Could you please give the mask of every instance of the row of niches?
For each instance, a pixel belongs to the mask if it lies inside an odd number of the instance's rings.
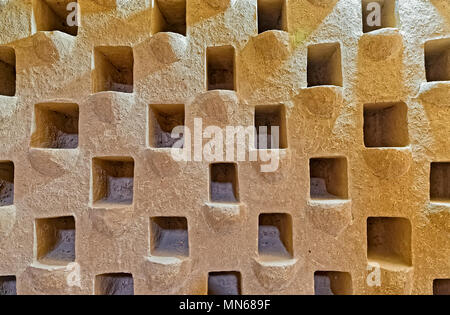
[[[314,274],[314,295],[350,295],[354,293],[353,290],[352,278],[350,272],[334,271],[316,271]],[[134,295],[134,279],[132,274],[127,272],[121,273],[108,273],[96,275],[93,286],[95,295]],[[216,271],[208,273],[207,286],[207,295],[238,295],[242,294],[242,277],[240,272],[236,271]],[[0,276],[0,295],[17,295],[16,284],[16,276],[9,275],[7,276]],[[450,279],[433,279],[433,295],[450,295]]]
[[[132,206],[134,197],[134,159],[130,157],[94,157],[92,161],[92,168],[91,172],[92,180],[91,188],[92,196],[91,205],[95,208],[111,208]],[[324,202],[349,200],[349,188],[347,159],[343,157],[320,157],[309,159],[309,196],[310,200]],[[223,204],[240,204],[238,165],[234,163],[211,163],[209,167],[209,182],[207,188],[209,192],[209,202]],[[429,196],[430,202],[448,204],[450,203],[450,162],[432,162],[430,167]],[[10,161],[0,161],[0,212],[2,207],[14,205],[14,164]]]
[[[107,91],[133,93],[134,87],[134,56],[132,47],[126,46],[99,46],[94,48],[93,56],[92,85],[92,93]],[[337,43],[321,43],[308,46],[307,53],[307,87],[330,85],[335,86],[343,86],[343,77],[341,61],[341,45]],[[235,48],[229,44],[224,46],[214,46],[206,48],[206,90],[236,90],[236,57]],[[425,61],[426,77],[428,82],[439,81],[450,81],[450,38],[432,40],[425,43]],[[7,96],[16,96],[16,54],[13,48],[6,46],[0,46],[0,95]]]
[[[134,160],[130,157],[99,157],[92,160],[92,206],[99,208],[109,208],[133,205],[134,187]],[[348,187],[347,160],[343,157],[336,157],[324,158],[310,158],[309,169],[310,184],[309,195],[310,199],[319,201],[348,200],[349,196]],[[209,170],[209,201],[216,203],[239,203],[239,178],[236,163],[211,163]],[[435,203],[450,203],[450,162],[432,162],[430,173],[430,202]],[[0,207],[14,205],[14,164],[10,161],[1,161],[0,166]]]
[[[411,244],[411,225],[409,219],[396,217],[368,217],[366,233],[367,243],[367,257],[368,263],[377,263],[383,266],[411,267],[412,263]],[[63,266],[76,261],[76,225],[74,216],[42,218],[35,220],[35,261],[48,266]],[[293,224],[291,216],[286,213],[261,213],[258,219],[258,254],[261,261],[277,263],[294,257],[293,234]],[[187,219],[183,217],[151,217],[149,221],[150,239],[150,256],[173,257],[180,259],[189,258],[189,231]],[[314,275],[315,285],[315,294],[322,295],[336,294],[353,294],[351,271],[317,271]],[[95,293],[112,295],[119,294],[134,294],[132,274],[126,273],[112,273],[95,276]],[[209,272],[208,287],[208,294],[241,294],[241,277],[238,271],[229,272]],[[15,276],[0,276],[0,294],[15,294]],[[450,294],[449,279],[435,279],[433,285],[435,294]]]
[[[33,7],[34,25],[36,31],[60,31],[75,36],[78,34],[78,23],[69,23],[72,21],[80,20],[78,15],[82,14],[82,12],[77,12],[72,4],[78,2],[75,0],[64,0],[60,1],[50,0],[33,0]],[[155,0],[151,15],[151,30],[153,34],[160,32],[172,32],[186,36],[188,24],[186,0]],[[397,5],[398,0],[361,0],[361,7],[362,29],[364,33],[384,28],[393,28],[398,27],[399,21]],[[270,30],[277,30],[288,31],[288,17],[289,5],[287,0],[254,0],[257,8],[257,24],[258,34]]]
[[[79,144],[79,105],[72,103],[52,103],[38,103],[34,106],[32,132],[30,143],[31,148],[54,149],[76,149]],[[388,102],[384,103],[377,103],[363,104],[363,127],[361,131],[363,135],[365,147],[370,148],[397,147],[407,147],[410,143],[408,127],[408,109],[406,104],[402,102]],[[184,104],[152,104],[148,106],[147,123],[147,146],[153,148],[174,148],[183,144],[186,125],[186,109]],[[289,133],[288,132],[286,110],[285,105],[279,104],[277,105],[259,105],[254,107],[253,111],[254,143],[252,147],[259,149],[284,149],[288,148]],[[173,137],[176,130],[180,130],[179,137]],[[275,132],[272,136],[272,130],[278,130],[278,138]]]
[[[103,209],[132,206],[134,198],[134,160],[130,157],[95,157],[92,161],[92,198],[91,203],[93,208],[99,208]],[[311,200],[324,201],[322,202],[337,200],[345,201],[349,199],[348,186],[347,161],[345,157],[331,157],[329,158],[312,158],[309,163],[310,173],[310,190],[309,195]],[[208,187],[204,187],[209,193],[208,201],[215,204],[221,204],[238,205],[241,201],[239,191],[239,184],[238,165],[234,163],[210,163],[209,168],[209,174]],[[446,181],[450,176],[450,163],[434,164],[432,176],[439,187],[432,187],[433,195],[440,193],[442,199],[450,201],[450,191],[446,187]],[[440,175],[433,173],[436,168]]]
[[[32,148],[48,150],[61,150],[74,149],[78,147],[78,138],[79,112],[77,104],[65,103],[45,103],[35,105],[33,128],[30,143]],[[380,103],[378,104],[365,104],[364,109],[364,125],[363,130],[365,146],[369,148],[400,147],[408,145],[409,141],[407,123],[407,106],[403,103]],[[311,196],[327,196],[331,199],[348,199],[347,158],[331,157],[329,158],[314,158],[310,160],[311,182]],[[172,104],[166,105],[158,104],[148,106],[148,144],[150,148],[161,149],[172,148],[175,143],[183,140],[183,134],[178,138],[172,138],[172,131],[176,126],[185,127],[185,109],[183,104]],[[254,113],[254,149],[286,149],[288,145],[285,109],[283,105],[269,106],[255,106]],[[446,182],[450,177],[447,171],[449,164],[444,162],[431,163],[430,198],[435,201],[441,195],[443,200],[450,199],[450,190],[445,188]],[[117,173],[121,167],[106,163],[105,170],[112,169],[103,173]],[[274,141],[271,133],[272,127],[278,127],[280,139]],[[114,164],[126,163],[133,164],[130,156],[127,161],[123,159]],[[134,168],[128,167],[125,173],[132,174]],[[105,162],[93,163],[94,169]],[[234,174],[237,172],[230,169],[226,174]],[[237,184],[234,189],[237,196]],[[237,179],[237,174],[231,177]]]
[[[79,145],[79,106],[74,103],[52,103],[37,103],[34,109],[32,131],[30,142],[30,146],[34,148],[60,150],[65,149],[76,149]],[[185,121],[185,104],[153,104],[148,106],[147,123],[148,127],[147,138],[148,146],[152,148],[176,148],[177,142],[181,142],[180,147],[184,147]],[[285,105],[263,105],[254,107],[254,142],[252,146],[257,149],[287,149],[287,135]],[[179,137],[173,137],[176,129],[181,127]],[[272,134],[272,128],[278,128],[278,137]]]

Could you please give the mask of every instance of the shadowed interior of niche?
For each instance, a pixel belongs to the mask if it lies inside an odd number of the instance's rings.
[[[70,216],[65,217],[47,218],[40,219],[36,219],[36,227],[35,225],[37,248],[37,261],[47,265],[64,265],[75,261],[75,240],[76,234],[74,217]]]
[[[411,266],[412,261],[411,254],[411,225],[409,220],[405,218],[393,217],[369,217],[367,220],[367,238],[368,260],[381,264],[394,266],[395,265]]]
[[[16,92],[16,56],[15,51],[13,48],[5,46],[0,46],[0,95],[7,96],[15,96]]]
[[[255,140],[257,149],[283,149],[287,148],[286,117],[285,109],[284,105],[265,105],[261,106],[255,106],[255,112],[254,119],[256,131]],[[278,136],[276,133],[276,129],[272,130],[272,127],[278,127]]]
[[[108,273],[95,276],[95,295],[134,295],[134,283],[133,276],[128,273]]]
[[[76,36],[78,32],[78,25],[69,25],[69,20],[71,24],[76,21],[77,17],[74,13],[76,12],[74,8],[68,6],[69,3],[77,3],[77,0],[33,0],[33,14],[37,31],[60,31],[71,35]]]
[[[362,16],[363,32],[365,33],[384,28],[393,28],[397,27],[396,0],[362,0]],[[380,8],[380,12],[379,19],[377,19],[378,12],[374,10],[379,10],[374,6],[376,5]]]
[[[436,295],[450,295],[450,279],[434,279],[433,284],[433,294]]]
[[[316,271],[314,275],[314,285],[315,295],[352,295],[352,282],[350,273],[346,272],[330,271]]]
[[[93,71],[93,92],[111,91],[129,93],[133,93],[133,69],[134,65],[133,48],[126,46],[100,46],[94,48],[94,60],[95,68]]]
[[[348,199],[348,190],[347,159],[343,157],[332,157],[330,158],[314,158],[310,159],[310,199]]]
[[[17,295],[16,286],[16,277],[14,276],[0,276],[0,296],[13,295]]]
[[[34,119],[35,117],[34,131],[31,137],[31,146],[38,148],[65,149],[73,149],[78,147],[78,133],[79,113],[78,104],[62,103],[46,103],[44,104],[38,104],[35,106]]]
[[[93,158],[93,169],[92,173],[93,179],[93,200],[94,206],[105,207],[109,207],[127,205],[131,205],[133,201],[134,164],[133,158],[129,157],[102,157],[102,158]]]
[[[258,249],[261,260],[272,261],[291,259],[293,256],[293,250],[292,219],[289,214],[279,213],[266,213],[259,215],[259,226]]]
[[[236,164],[232,163],[215,163],[210,165],[210,200],[214,202],[235,203],[239,201],[238,186],[238,182]]]
[[[181,137],[173,138],[171,136],[172,132],[175,127],[185,125],[185,112],[183,104],[156,104],[150,105],[149,112],[149,143],[151,147],[162,148],[170,148],[176,143],[184,138],[184,133]]]
[[[342,86],[341,52],[340,45],[339,43],[322,43],[308,46],[307,75],[308,87],[327,85]]]
[[[14,201],[14,166],[13,162],[9,161],[0,161],[0,206],[6,206],[13,205]]]
[[[258,16],[258,33],[262,33],[269,30],[287,30],[286,5],[285,0],[257,0]]]
[[[208,275],[208,295],[241,295],[241,276],[240,272],[230,271],[228,272],[210,272]]]
[[[215,90],[219,89],[224,90],[235,90],[235,51],[234,46],[228,45],[226,46],[220,46],[208,47],[206,52],[207,58],[207,90]]]
[[[433,40],[425,42],[425,63],[426,77],[428,82],[435,81],[450,81],[450,38],[445,38],[443,39]]]
[[[431,162],[430,183],[430,200],[434,202],[450,202],[450,162]]]
[[[169,32],[178,33],[184,36],[186,35],[186,0],[156,0],[155,5],[152,12],[152,33],[154,34],[160,32]]]
[[[155,256],[172,257],[185,257],[189,256],[188,224],[186,218],[182,217],[153,217],[150,221],[150,227],[151,237],[150,241],[151,247],[151,255]]]
[[[401,102],[397,103],[384,103],[364,104],[364,142],[366,147],[401,147],[409,145],[409,140],[407,118],[407,108],[406,103]]]

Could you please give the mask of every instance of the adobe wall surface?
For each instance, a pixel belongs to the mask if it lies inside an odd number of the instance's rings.
[[[0,292],[23,294],[92,294],[97,293],[176,294],[237,293],[248,294],[312,294],[316,293],[371,294],[450,294],[450,133],[450,3],[445,0],[397,0],[392,14],[383,19],[384,28],[363,33],[362,0],[286,0],[276,29],[258,33],[258,0],[186,0],[186,34],[183,30],[183,1],[121,0],[79,0],[79,28],[64,26],[54,1],[0,0]],[[269,120],[276,116],[284,137],[279,150],[279,167],[273,172],[260,172],[266,162],[232,159],[214,167],[209,160],[175,161],[170,148],[160,148],[169,141],[162,131],[182,121],[194,133],[194,119],[201,118],[203,126],[254,126],[258,117]],[[267,6],[268,16],[276,15],[276,1],[261,1],[260,8]],[[259,24],[272,22],[260,15]],[[184,145],[194,150],[194,140]],[[251,146],[246,155],[258,150]]]

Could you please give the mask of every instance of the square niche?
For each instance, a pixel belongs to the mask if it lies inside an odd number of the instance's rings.
[[[76,0],[32,0],[34,21],[37,31],[60,31],[76,37],[78,31],[78,9]]]
[[[369,217],[367,220],[367,256],[369,261],[373,261],[381,264],[411,266],[412,262],[411,243],[411,224],[409,220],[405,218],[395,217]]]
[[[94,48],[94,66],[92,79],[93,85],[93,92],[96,93],[106,91],[110,91],[126,93],[133,93],[133,80],[134,62],[133,49],[128,46],[100,46]]]
[[[107,273],[105,274],[97,275],[95,278],[95,295],[134,295],[134,283],[133,276],[128,273]]]
[[[207,90],[235,90],[235,51],[234,46],[228,45],[226,46],[219,46],[207,47],[206,53],[207,63]]]
[[[185,112],[184,105],[182,104],[155,104],[149,106],[149,143],[150,147],[159,148],[172,148],[174,145],[178,148],[183,148],[184,145],[177,145],[184,141]],[[172,131],[179,131],[179,137],[172,138]],[[184,127],[179,130],[173,130],[177,127]]]
[[[0,96],[6,96],[11,97],[16,95],[16,56],[15,51],[13,48],[6,46],[0,46]]]
[[[92,192],[93,203],[94,207],[114,207],[127,206],[133,204],[134,176],[134,160],[130,157],[98,157],[93,159],[92,164],[92,183],[93,187]]]
[[[284,105],[263,105],[261,106],[256,106],[255,109],[254,122],[256,131],[255,140],[257,149],[283,149],[287,148],[286,114]],[[278,135],[276,132],[278,129]]]
[[[352,295],[352,281],[350,273],[345,272],[331,271],[316,271],[314,275],[314,283],[315,295]]]
[[[150,221],[150,231],[151,237],[150,241],[151,247],[151,255],[167,257],[189,257],[189,247],[188,228],[187,219],[183,217],[153,217]]]
[[[307,69],[307,77],[308,87],[328,85],[337,86],[342,86],[343,82],[342,76],[341,53],[340,43],[321,43],[308,46]]]
[[[75,241],[76,237],[75,220],[73,216],[65,216],[67,217],[44,218],[36,219],[35,226],[36,253],[38,262],[47,265],[66,265],[71,262],[75,262]]]
[[[235,203],[239,202],[238,187],[238,179],[236,167],[236,163],[215,163],[210,165],[210,199],[212,202],[225,203]]]
[[[409,136],[407,118],[407,105],[402,102],[398,102],[394,103],[382,103],[364,104],[364,143],[366,147],[404,147],[409,145]]]
[[[293,257],[293,242],[292,219],[289,214],[281,213],[265,213],[259,215],[259,225],[258,248],[259,255],[262,260],[271,261],[276,261],[290,259]]]
[[[240,272],[232,271],[226,271],[224,272],[210,272],[208,275],[208,295],[241,295],[241,276]]]
[[[335,199],[340,200],[344,200],[348,199],[348,182],[347,159],[344,157],[332,157],[328,158],[310,158],[310,198],[317,200],[331,200]]]
[[[31,147],[38,148],[61,149],[74,149],[78,147],[79,115],[79,109],[77,104],[69,103],[45,103],[35,105],[33,132],[31,138]]]

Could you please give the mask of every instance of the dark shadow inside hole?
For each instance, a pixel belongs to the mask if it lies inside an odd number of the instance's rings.
[[[315,295],[348,295],[352,294],[352,283],[351,276],[348,272],[325,271],[317,271],[314,275],[314,281]]]
[[[285,4],[285,0],[258,0],[257,4],[258,10],[258,33],[262,33],[269,30],[286,30]]]
[[[238,184],[236,166],[234,163],[218,163],[210,165],[210,195],[211,201],[215,202],[219,202],[232,203],[238,202],[239,198],[238,193]]]
[[[207,47],[207,82],[208,90],[215,90],[219,89],[224,90],[234,90],[235,86],[235,76],[234,72],[235,68],[234,46],[218,46],[216,47]]]
[[[39,219],[36,220],[37,259],[40,262],[47,265],[64,265],[75,260],[75,239],[76,235],[75,228],[75,222],[74,217],[69,216],[67,217],[63,217]]]
[[[172,138],[172,132],[176,127],[185,125],[185,116],[184,105],[180,104],[159,105],[150,105],[150,118],[149,116],[150,125],[149,132],[150,146],[158,148],[170,148],[180,141],[184,139],[184,134],[180,134],[180,137]]]
[[[6,206],[13,205],[14,201],[14,166],[13,162],[8,161],[0,162],[0,206]]]
[[[96,278],[95,290],[97,295],[134,295],[134,281],[132,275],[127,273],[110,273],[108,274],[97,275]]]
[[[292,220],[290,215],[286,214],[274,213],[276,214],[260,214],[259,219],[259,227],[258,250],[261,259],[268,260],[278,260],[291,259],[293,254],[292,231]]]
[[[33,0],[33,13],[35,20],[37,31],[60,31],[68,34],[74,36],[78,34],[77,18],[75,9],[70,6],[68,10],[68,3],[77,3],[77,0]]]
[[[189,250],[188,229],[186,217],[156,217],[151,219],[151,241],[152,247],[151,254],[157,256],[172,256],[176,257],[183,256],[189,256]]]
[[[347,199],[348,197],[347,159],[345,158],[314,158],[310,159],[310,199]]]
[[[239,272],[211,272],[208,276],[208,295],[241,295],[241,276]]]
[[[0,296],[5,295],[17,295],[16,286],[16,277],[14,276],[0,276]]]

